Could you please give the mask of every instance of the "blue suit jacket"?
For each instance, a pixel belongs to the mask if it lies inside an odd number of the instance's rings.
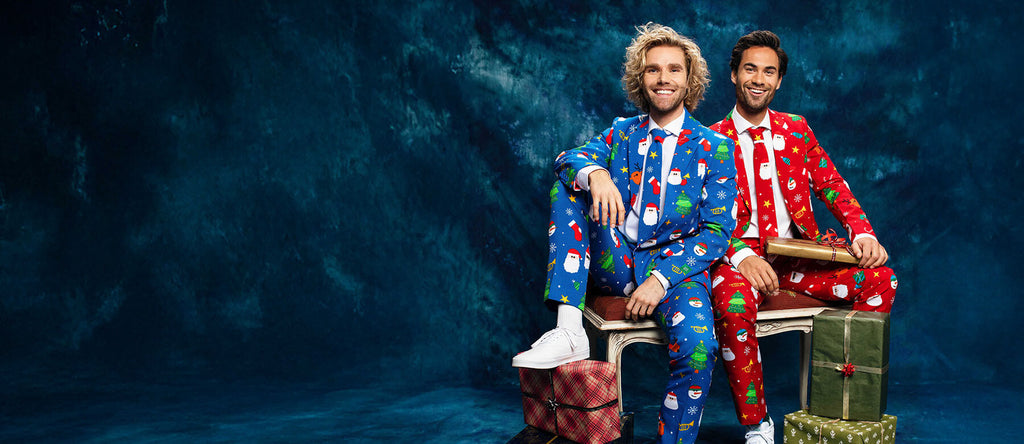
[[[671,287],[687,282],[697,281],[708,287],[706,271],[713,262],[724,254],[735,225],[736,171],[733,156],[734,142],[702,125],[687,113],[671,165],[680,171],[683,179],[680,185],[665,184],[665,208],[661,212],[658,227],[649,239],[638,239],[633,258],[637,283],[641,283],[653,270],[657,270],[668,280]],[[628,118],[616,118],[611,127],[581,146],[561,153],[555,160],[555,171],[562,182],[570,188],[576,187],[575,179],[578,171],[588,166],[598,166],[608,170],[622,195],[624,208],[629,209],[643,179],[643,156],[639,151],[639,141],[647,136],[649,120],[647,114]]]

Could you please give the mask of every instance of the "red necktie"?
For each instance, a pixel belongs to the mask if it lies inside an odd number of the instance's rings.
[[[760,242],[763,247],[767,237],[773,237],[778,236],[776,209],[772,181],[773,171],[769,160],[772,155],[771,148],[763,136],[765,128],[749,128],[748,131],[754,143],[753,163],[755,180],[755,203],[758,214],[757,224]]]

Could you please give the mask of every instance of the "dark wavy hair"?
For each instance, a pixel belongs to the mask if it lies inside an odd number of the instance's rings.
[[[733,73],[737,72],[743,52],[752,47],[767,47],[775,51],[779,59],[779,64],[778,71],[780,80],[787,73],[788,57],[784,50],[781,47],[781,41],[779,37],[771,31],[763,30],[758,30],[750,33],[740,38],[737,42],[732,51],[729,65]]]

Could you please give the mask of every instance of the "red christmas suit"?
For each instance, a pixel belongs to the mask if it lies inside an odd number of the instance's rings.
[[[709,127],[736,142],[737,187],[736,228],[723,261],[712,267],[713,284],[712,297],[716,320],[715,326],[739,421],[745,425],[757,424],[766,414],[762,370],[756,332],[757,308],[764,299],[737,270],[730,260],[739,251],[750,247],[759,257],[766,257],[758,238],[740,238],[750,226],[752,190],[748,189],[747,172],[731,112],[725,119]],[[772,137],[768,142],[773,152],[784,205],[777,203],[776,207],[788,211],[796,231],[795,236],[807,239],[816,239],[821,235],[813,215],[809,190],[813,191],[846,229],[852,239],[861,234],[874,234],[864,212],[802,116],[768,110]],[[886,266],[868,269],[834,263],[778,257],[771,264],[779,279],[780,288],[806,294],[818,299],[852,301],[855,310],[887,312],[891,309],[897,282],[894,272]],[[759,216],[767,212],[759,210]]]

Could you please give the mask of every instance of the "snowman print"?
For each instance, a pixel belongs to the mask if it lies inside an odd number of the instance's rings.
[[[736,334],[737,340],[740,342],[746,342],[748,338],[748,333],[746,329],[740,329]]]
[[[694,385],[689,387],[688,391],[688,395],[690,398],[695,400],[699,398],[702,394],[702,389],[700,386]]]

